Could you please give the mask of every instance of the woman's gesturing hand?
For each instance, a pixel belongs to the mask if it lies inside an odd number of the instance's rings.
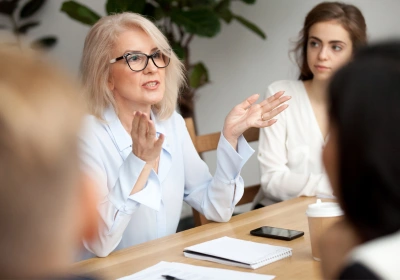
[[[132,123],[131,135],[133,143],[132,146],[132,151],[136,156],[149,164],[154,165],[158,157],[159,157],[164,139],[164,135],[160,134],[158,138],[156,138],[156,132],[154,123],[149,118],[145,113],[135,112]]]
[[[250,127],[256,127],[261,128],[270,126],[277,121],[273,118],[287,108],[288,104],[282,104],[292,98],[289,96],[283,96],[284,91],[280,91],[259,103],[255,104],[260,94],[256,94],[251,96],[241,103],[237,105],[230,111],[225,120],[223,132],[225,138],[235,147],[236,147],[238,137]]]

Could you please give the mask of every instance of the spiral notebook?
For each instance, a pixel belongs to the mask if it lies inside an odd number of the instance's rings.
[[[209,261],[246,268],[256,269],[260,267],[287,257],[292,256],[292,249],[287,247],[276,246],[260,243],[227,237],[226,236],[185,248],[183,252],[186,257]]]

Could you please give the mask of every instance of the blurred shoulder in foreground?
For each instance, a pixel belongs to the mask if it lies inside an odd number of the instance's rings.
[[[0,49],[0,206],[0,222],[2,229],[0,233],[0,278],[49,278],[66,277],[68,266],[79,248],[80,240],[91,235],[96,225],[95,198],[90,181],[81,174],[79,168],[77,135],[81,127],[81,121],[85,111],[77,84],[62,71],[44,62],[39,55],[27,50]]]

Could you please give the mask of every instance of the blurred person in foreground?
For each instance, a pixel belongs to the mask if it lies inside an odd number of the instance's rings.
[[[81,127],[84,110],[82,103],[78,98],[78,89],[62,72],[44,63],[37,54],[26,55],[27,50],[17,51],[0,49],[0,206],[0,246],[1,250],[0,261],[0,279],[18,278],[79,279],[68,274],[68,267],[75,257],[83,237],[90,239],[97,225],[96,198],[92,184],[80,171],[79,164],[77,135]]]
[[[335,75],[329,87],[329,100],[330,136],[323,153],[323,161],[333,189],[345,214],[345,220],[335,225],[327,231],[321,242],[322,267],[325,279],[399,279],[400,271],[399,258],[400,240],[400,130],[397,126],[400,121],[400,41],[382,43],[370,46],[357,53],[351,62]]]
[[[93,26],[86,37],[81,65],[82,79],[91,115],[87,119],[85,132],[82,136],[82,158],[86,171],[96,179],[101,198],[98,209],[101,217],[96,237],[91,241],[85,240],[85,246],[91,253],[85,257],[96,255],[103,258],[114,251],[175,233],[180,219],[182,202],[186,202],[210,220],[224,222],[230,219],[236,204],[244,194],[244,184],[239,172],[254,151],[241,134],[250,127],[267,127],[275,123],[274,117],[288,107],[282,103],[290,99],[281,92],[256,104],[259,94],[252,95],[231,110],[226,117],[217,150],[217,168],[213,177],[210,173],[208,167],[198,154],[190,137],[183,118],[175,111],[180,89],[184,82],[183,66],[160,30],[149,20],[138,14],[124,13],[103,17]]]

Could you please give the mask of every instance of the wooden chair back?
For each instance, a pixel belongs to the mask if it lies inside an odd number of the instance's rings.
[[[194,123],[192,118],[185,118],[186,125],[197,152],[201,155],[201,153],[209,151],[216,150],[217,148],[221,132],[214,133],[203,135],[197,135],[195,129]],[[245,187],[243,196],[237,204],[237,206],[249,203],[253,201],[260,188],[260,184],[254,185]],[[259,137],[259,128],[250,128],[243,134],[245,138],[248,142],[258,141]],[[195,226],[199,226],[211,222],[204,217],[204,216],[194,209],[192,209],[195,222]]]

